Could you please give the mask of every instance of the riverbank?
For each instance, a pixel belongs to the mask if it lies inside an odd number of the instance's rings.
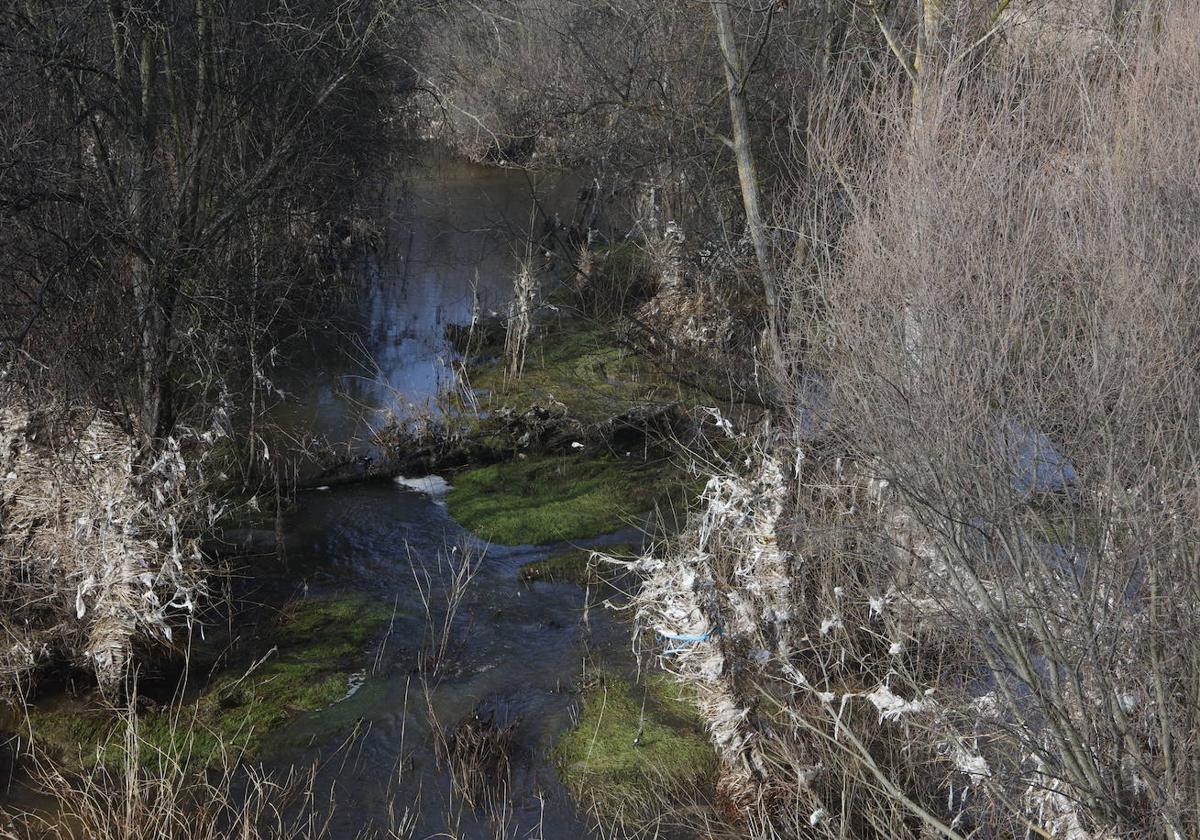
[[[483,538],[503,544],[585,540],[603,532],[632,527],[641,537],[638,544],[609,545],[598,551],[570,548],[520,567],[524,581],[568,581],[601,591],[605,604],[630,611],[642,582],[628,570],[640,566],[643,542],[670,540],[703,490],[707,477],[694,475],[680,441],[704,439],[708,451],[728,450],[730,424],[717,409],[696,410],[703,396],[663,373],[654,359],[630,347],[620,316],[612,320],[565,316],[553,305],[534,327],[520,377],[506,373],[504,343],[492,325],[456,337],[467,355],[452,406],[466,415],[450,416],[449,425],[465,441],[486,439],[501,456],[497,463],[451,472],[448,511]],[[579,807],[603,823],[636,833],[654,824],[688,835],[687,820],[665,816],[683,808],[700,822],[715,818],[717,757],[694,701],[652,659],[639,662],[636,672],[603,664],[610,655],[591,660],[578,684],[579,698],[572,722],[557,738],[551,752],[559,774]],[[705,438],[702,422],[715,434]]]

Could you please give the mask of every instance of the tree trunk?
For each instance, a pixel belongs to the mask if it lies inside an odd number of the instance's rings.
[[[760,209],[760,191],[751,144],[745,93],[745,81],[741,58],[737,45],[729,6],[725,0],[716,0],[712,5],[720,48],[722,52],[731,118],[732,148],[736,160],[744,210],[762,284],[767,310],[771,347],[777,362],[781,361],[778,343],[779,310],[778,289],[772,265],[769,244]]]
[[[158,128],[154,97],[160,43],[158,34],[150,27],[143,27],[138,40],[136,84],[130,79],[127,89],[136,104],[129,108],[130,121],[125,128],[125,144],[132,167],[128,204],[128,215],[133,244],[129,254],[132,290],[140,323],[140,423],[144,451],[152,454],[161,440],[170,432],[174,422],[171,374],[171,341],[176,292],[171,268],[157,265],[156,228],[161,222],[157,218],[153,192],[154,168],[157,164]],[[120,33],[128,42],[126,30]]]

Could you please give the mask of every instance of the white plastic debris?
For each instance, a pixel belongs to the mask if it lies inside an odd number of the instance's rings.
[[[736,433],[733,425],[731,421],[723,416],[719,408],[713,407],[702,406],[701,409],[712,417],[715,425],[723,431],[728,439],[736,437]]]
[[[94,588],[96,583],[96,579],[94,575],[89,575],[78,587],[76,595],[76,615],[77,619],[82,619],[86,612],[86,605],[84,599]]]
[[[984,779],[991,776],[991,771],[987,762],[982,756],[968,752],[964,749],[959,749],[955,755],[955,766],[961,772],[969,776],[973,783],[978,783]]]
[[[839,629],[843,627],[843,621],[840,615],[834,615],[824,619],[820,627],[820,635],[825,636],[835,629]]]
[[[865,695],[880,713],[880,723],[885,720],[894,721],[900,720],[906,714],[919,713],[925,709],[925,704],[919,700],[907,701],[893,693],[887,685],[881,685],[873,691]]]
[[[399,476],[394,479],[394,483],[402,487],[437,498],[444,497],[453,487],[444,477],[437,475],[428,475],[417,477],[407,477]]]

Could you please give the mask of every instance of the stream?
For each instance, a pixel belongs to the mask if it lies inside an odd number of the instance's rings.
[[[289,508],[256,524],[280,536],[278,550],[248,560],[232,575],[234,617],[210,620],[195,638],[186,691],[193,697],[213,678],[238,680],[278,654],[272,628],[279,607],[308,599],[345,599],[391,616],[385,630],[344,664],[354,671],[342,699],[315,712],[302,712],[265,735],[255,756],[280,779],[294,771],[313,784],[305,807],[328,825],[330,838],[580,838],[592,836],[589,816],[579,811],[557,775],[553,752],[556,739],[569,727],[586,667],[634,674],[629,625],[601,602],[616,595],[569,583],[519,581],[521,565],[546,558],[568,544],[510,547],[486,544],[449,517],[441,478],[414,476],[415,481],[376,480],[301,491]],[[389,420],[438,411],[438,394],[455,380],[447,324],[468,324],[474,310],[486,317],[507,309],[518,257],[525,257],[529,229],[542,224],[535,208],[572,217],[579,182],[565,175],[532,180],[526,173],[478,166],[429,152],[411,168],[401,186],[385,191],[389,222],[380,247],[362,260],[360,290],[347,309],[352,328],[293,337],[285,348],[286,367],[271,372],[273,388],[286,394],[273,418],[298,439],[319,439],[366,455],[374,451],[369,434]],[[508,769],[470,802],[439,759],[435,736],[477,716],[512,730]],[[78,696],[69,689],[50,693],[36,702],[40,713],[75,718],[95,706],[88,689]],[[4,807],[34,810],[54,822],[54,801],[31,790],[16,773],[3,796]],[[638,533],[629,529],[582,542],[591,547],[639,540]],[[160,703],[169,697],[180,680],[168,672],[159,678]],[[429,667],[430,651],[438,651],[439,667]]]
[[[269,738],[268,765],[320,766],[316,791],[333,799],[333,837],[351,839],[370,826],[381,830],[411,814],[414,836],[583,838],[589,830],[558,780],[549,753],[556,735],[569,725],[574,686],[584,666],[584,653],[628,660],[628,629],[601,608],[585,609],[585,591],[572,583],[518,582],[518,567],[556,548],[486,546],[453,521],[440,497],[394,482],[371,482],[304,492],[284,520],[287,576],[296,597],[311,593],[364,593],[395,613],[393,624],[376,661],[353,683],[351,696],[322,711],[302,716]],[[291,396],[289,422],[335,441],[361,436],[388,416],[427,409],[452,378],[445,324],[469,322],[476,293],[483,315],[503,310],[509,298],[515,259],[530,227],[534,203],[528,176],[433,156],[417,167],[395,205],[386,243],[368,268],[373,274],[357,307],[363,343],[352,349],[332,337],[316,336],[279,379]],[[509,780],[498,807],[472,808],[461,800],[435,759],[428,708],[444,724],[452,725],[478,711],[517,728]],[[438,623],[445,614],[452,569],[475,563],[475,575],[453,617],[445,666],[426,692],[416,666],[427,626],[425,598]],[[575,191],[565,178],[537,186],[538,201],[570,212]]]

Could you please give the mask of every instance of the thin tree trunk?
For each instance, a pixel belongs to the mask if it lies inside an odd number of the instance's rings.
[[[932,65],[937,63],[939,58],[935,53],[940,47],[940,34],[943,15],[942,0],[921,0],[921,15],[918,30],[917,46],[914,64],[919,75],[935,69]]]
[[[760,191],[751,144],[745,93],[745,81],[741,58],[737,45],[728,3],[723,0],[716,0],[712,5],[720,48],[722,52],[731,117],[732,147],[736,161],[744,209],[760,275],[766,303],[772,353],[776,355],[776,362],[781,361],[778,343],[779,308],[778,289],[772,265],[768,240],[760,209]]]
[[[171,326],[176,299],[175,282],[170,269],[155,265],[154,258],[155,221],[151,190],[158,138],[153,87],[158,60],[159,36],[151,27],[144,27],[139,39],[136,89],[137,105],[129,111],[136,115],[137,123],[126,128],[127,153],[133,164],[129,196],[129,219],[136,246],[131,248],[130,261],[132,289],[140,320],[141,344],[141,429],[145,451],[150,454],[174,423],[172,383],[170,378],[171,358]]]

